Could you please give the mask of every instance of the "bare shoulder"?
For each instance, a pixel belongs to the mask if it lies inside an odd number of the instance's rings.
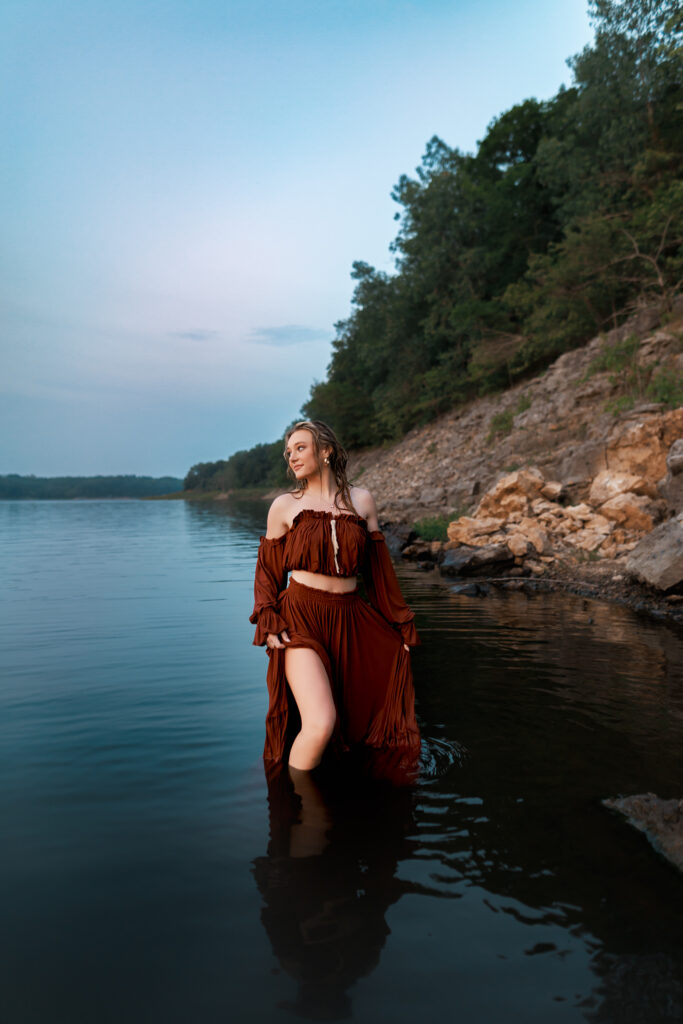
[[[371,529],[377,529],[376,525],[370,523],[376,524],[377,518],[377,510],[374,498],[370,491],[365,488],[353,486],[350,490],[351,500],[359,515],[366,519]]]
[[[292,519],[295,513],[294,508],[296,502],[291,493],[283,493],[274,499],[268,512],[267,529],[266,535],[270,540],[281,536],[290,528]]]

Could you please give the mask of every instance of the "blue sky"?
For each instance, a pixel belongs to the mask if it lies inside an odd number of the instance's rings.
[[[352,263],[356,258],[391,271],[389,244],[397,229],[390,192],[401,173],[413,173],[432,134],[452,145],[473,151],[491,119],[527,97],[547,98],[572,77],[564,61],[592,39],[584,0],[420,0],[254,0],[250,1],[4,0],[0,14],[0,197],[3,227],[0,257],[0,471],[43,475],[113,473],[184,474],[190,466],[281,435],[328,364],[334,323],[349,314]]]

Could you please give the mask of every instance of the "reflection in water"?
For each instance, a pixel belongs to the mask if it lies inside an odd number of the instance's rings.
[[[616,607],[562,594],[492,594],[485,602],[453,594],[400,565],[403,590],[416,613],[423,643],[413,657],[422,745],[419,778],[402,788],[353,772],[270,779],[270,840],[265,857],[266,811],[262,783],[244,789],[245,774],[261,756],[266,705],[262,653],[252,648],[249,623],[257,539],[265,524],[265,502],[237,508],[164,502],[0,503],[0,542],[8,564],[0,606],[3,681],[0,690],[0,873],[1,1017],[22,1024],[100,1020],[105,992],[108,1018],[127,1023],[240,1020],[241,1024],[349,1017],[358,1023],[454,1019],[460,1024],[665,1024],[683,1018],[683,888],[680,877],[637,832],[603,807],[603,797],[651,790],[666,798],[683,794],[683,649],[680,633]],[[282,968],[271,972],[262,923]],[[258,886],[242,883],[250,866]]]
[[[386,911],[410,886],[396,878],[397,862],[407,854],[407,837],[414,829],[414,794],[411,789],[368,778],[366,773],[352,774],[324,767],[312,773],[289,771],[286,766],[278,766],[267,777],[271,835],[266,856],[254,859],[253,872],[263,899],[262,920],[277,959],[299,985],[295,1000],[282,1006],[302,1017],[315,1020],[339,1020],[351,1017],[350,985],[376,967],[389,930],[385,920]]]

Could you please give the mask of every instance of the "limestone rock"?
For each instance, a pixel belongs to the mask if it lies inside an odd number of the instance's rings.
[[[583,503],[571,506],[568,506],[564,509],[565,515],[575,520],[583,521],[587,521],[593,516],[593,510],[588,504]]]
[[[640,495],[647,495],[654,498],[658,495],[652,483],[634,474],[605,469],[594,478],[590,488],[589,500],[592,505],[599,506],[616,496],[628,492]]]
[[[545,530],[539,527],[536,521],[526,518],[521,521],[518,527],[519,533],[534,547],[536,554],[543,554],[549,551],[551,546],[548,535]]]
[[[500,568],[513,564],[513,557],[505,544],[482,547],[469,547],[462,545],[458,548],[447,550],[444,558],[439,568],[442,575],[449,576],[466,576],[482,574],[487,574],[494,568]]]
[[[653,502],[647,497],[628,492],[615,495],[599,507],[599,512],[606,518],[611,519],[618,523],[628,530],[636,530],[642,532],[649,532],[654,526],[656,510]]]
[[[635,421],[626,420],[617,424],[613,430],[608,442],[606,454],[607,468],[637,474],[654,484],[666,474],[666,458],[672,443],[683,436],[683,407],[668,412],[640,410],[635,416]]]
[[[419,497],[420,503],[428,506],[441,504],[445,501],[446,495],[444,487],[440,486],[434,486],[432,487],[425,487],[421,492]]]
[[[429,543],[421,541],[407,545],[401,552],[401,557],[405,559],[434,561],[436,556],[433,552]]]
[[[683,510],[683,438],[679,438],[672,444],[666,459],[667,476],[656,485],[660,493],[667,503],[668,508],[677,513]]]
[[[563,484],[558,481],[547,481],[541,489],[541,494],[546,498],[553,502],[557,502],[563,494]]]
[[[614,530],[615,526],[614,521],[598,513],[594,513],[584,524],[585,528],[592,529],[602,533],[606,535]]]
[[[500,529],[504,522],[504,518],[492,517],[475,518],[464,516],[448,525],[447,533],[449,540],[452,545],[462,544],[472,546],[481,546],[488,543],[488,535],[494,533]]]
[[[538,498],[531,501],[531,507],[535,515],[539,516],[544,513],[557,514],[562,514],[562,510],[560,506],[551,501]],[[542,492],[545,490],[545,487]]]
[[[603,558],[613,559],[617,556],[618,550],[618,546],[611,537],[605,540],[600,547],[600,552]]]
[[[529,573],[529,560],[546,558],[544,534],[551,551],[567,546],[625,560],[645,529],[656,523],[664,506],[656,504],[655,484],[671,510],[683,511],[683,409],[666,410],[660,405],[643,403],[615,419],[604,403],[616,393],[609,372],[587,375],[590,365],[605,346],[605,338],[596,338],[580,348],[564,354],[537,377],[509,388],[502,406],[515,410],[524,396],[528,409],[515,415],[510,433],[488,441],[488,424],[501,407],[500,395],[482,395],[444,414],[434,421],[414,428],[393,446],[350,453],[350,478],[375,494],[382,523],[408,524],[458,508],[468,515],[450,526],[448,548],[503,546],[507,558],[520,558],[519,572]],[[607,345],[635,333],[643,336],[637,360],[644,366],[656,365],[683,371],[683,352],[678,351],[683,328],[683,302],[678,303],[664,330],[651,330],[660,311],[652,309],[649,320],[639,317],[608,334]],[[637,517],[627,516],[619,502],[611,515],[602,515],[602,506],[620,494],[653,499],[636,503]],[[528,549],[525,555],[513,556],[507,541],[520,534],[512,547]],[[392,545],[395,553],[416,537],[405,536]],[[419,560],[440,559],[442,552],[415,555]],[[503,467],[518,467],[501,474]]]
[[[595,474],[604,469],[606,465],[605,444],[601,441],[590,441],[574,446],[559,459],[555,466],[556,476],[565,483],[570,480],[577,482],[583,480],[587,481],[593,478]]]
[[[683,438],[679,438],[673,442],[667,456],[666,463],[668,471],[674,476],[678,476],[679,474],[683,474]]]
[[[520,558],[526,555],[531,547],[530,543],[524,535],[520,533],[514,533],[508,537],[506,542],[509,550],[513,555]]]
[[[538,497],[541,489],[545,482],[542,474],[537,468],[528,468],[514,471],[503,476],[487,494],[482,499],[476,512],[477,516],[505,517],[509,512],[526,510],[531,499]]]
[[[386,544],[394,558],[398,557],[404,547],[417,539],[416,533],[409,525],[402,523],[383,524],[383,527]]]
[[[566,538],[566,542],[572,546],[581,550],[589,551],[594,551],[601,547],[606,538],[605,533],[589,528],[582,528],[570,534]]]
[[[618,811],[624,815],[632,826],[645,833],[652,846],[680,870],[683,871],[683,800],[672,799],[664,800],[651,793],[602,800],[605,806]]]
[[[683,515],[675,519],[670,520],[659,525],[635,545],[625,564],[626,570],[651,585],[663,591],[668,591],[683,582],[683,526],[680,521]]]

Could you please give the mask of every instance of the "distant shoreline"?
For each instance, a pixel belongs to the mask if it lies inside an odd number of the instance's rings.
[[[144,500],[183,500],[195,502],[204,501],[228,501],[232,499],[254,500],[259,499],[267,499],[273,491],[260,488],[246,488],[244,489],[233,489],[229,491],[179,491],[166,494],[150,496]]]
[[[142,476],[131,474],[80,476],[64,476],[44,477],[11,473],[0,475],[0,500],[115,500],[138,499],[178,492],[183,485],[183,479],[168,475],[160,477]]]

